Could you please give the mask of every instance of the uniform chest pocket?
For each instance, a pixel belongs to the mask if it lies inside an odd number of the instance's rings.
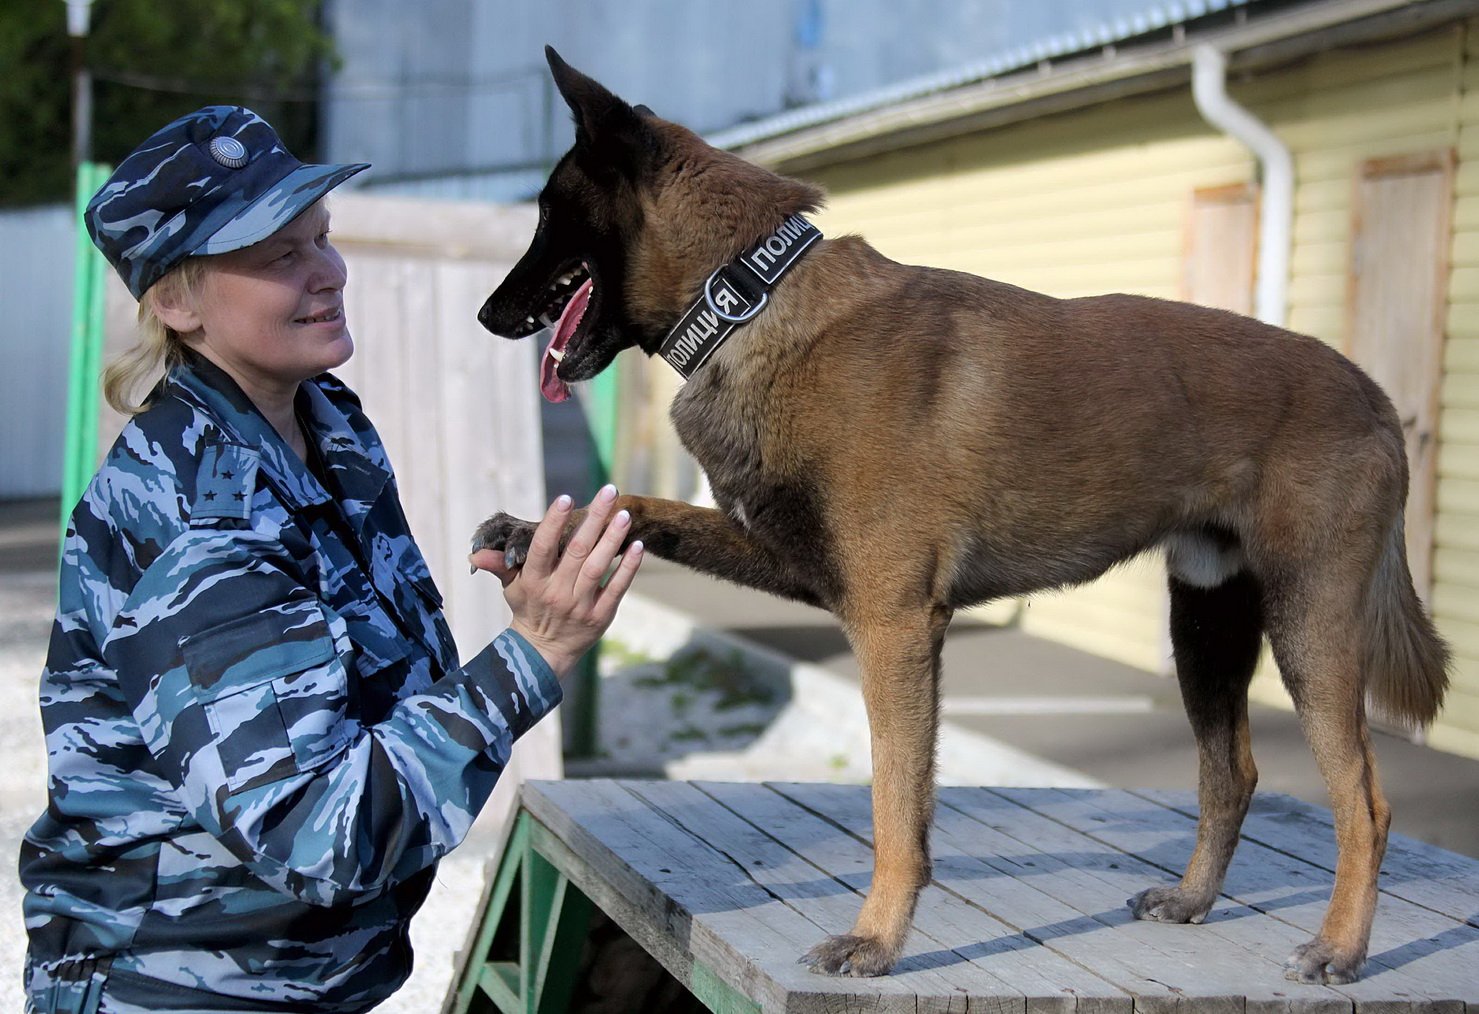
[[[180,647],[197,700],[204,709],[229,790],[235,792],[276,781],[313,768],[335,757],[352,732],[346,719],[347,678],[321,607],[314,600],[295,600],[280,606],[224,623],[188,637]]]

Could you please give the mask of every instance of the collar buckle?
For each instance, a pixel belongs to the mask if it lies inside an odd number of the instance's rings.
[[[738,314],[731,313],[722,304],[729,304],[731,300],[723,298],[735,289],[732,283],[726,288],[730,291],[721,294],[717,300],[712,291],[715,280],[725,273],[730,265],[726,264],[716,269],[705,282],[703,293],[704,299],[708,307],[719,319],[736,324],[742,324],[754,318],[768,304],[768,292],[762,290],[759,300],[751,305],[748,311],[742,311]]]

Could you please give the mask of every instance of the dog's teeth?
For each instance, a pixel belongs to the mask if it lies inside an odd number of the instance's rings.
[[[526,317],[526,323],[532,325],[536,322],[534,317],[531,315]]]
[[[551,358],[558,362],[562,362],[565,355],[564,350],[555,349],[551,349],[547,351]]]
[[[539,322],[546,327],[552,326],[554,322],[548,313],[540,315]]]

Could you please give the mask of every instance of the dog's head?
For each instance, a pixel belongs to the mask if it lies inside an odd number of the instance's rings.
[[[550,326],[554,331],[541,365],[541,391],[554,402],[569,397],[568,383],[595,377],[624,347],[639,346],[650,355],[697,295],[709,273],[779,225],[787,216],[817,209],[823,197],[819,188],[782,177],[712,147],[687,129],[658,117],[644,106],[633,107],[563,61],[552,48],[545,47],[555,84],[574,114],[575,144],[558,162],[539,197],[539,222],[529,249],[481,309],[478,320],[491,332],[518,340]]]

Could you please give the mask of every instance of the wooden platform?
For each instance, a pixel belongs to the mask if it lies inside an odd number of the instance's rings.
[[[1175,881],[1193,845],[1195,802],[1187,793],[961,788],[942,789],[933,836],[934,882],[923,895],[905,956],[892,976],[874,979],[828,978],[796,964],[797,957],[823,937],[849,928],[869,881],[872,863],[869,791],[865,787],[816,784],[749,784],[642,781],[530,782],[523,795],[527,845],[609,915],[715,1011],[817,1011],[1479,1011],[1479,862],[1394,835],[1383,869],[1381,898],[1364,978],[1355,984],[1329,988],[1286,981],[1283,958],[1318,928],[1333,880],[1334,840],[1328,812],[1279,794],[1257,796],[1220,902],[1202,926],[1135,922],[1124,901],[1145,886]]]

